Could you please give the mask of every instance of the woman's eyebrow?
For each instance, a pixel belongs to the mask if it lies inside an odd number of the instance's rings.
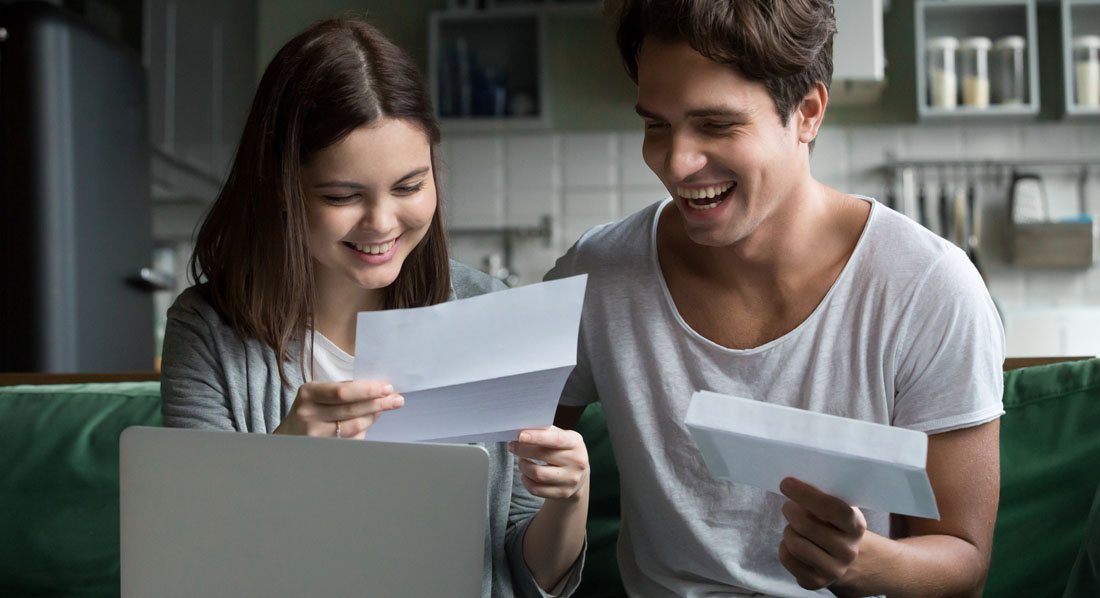
[[[314,188],[329,188],[333,187],[348,188],[360,190],[365,189],[365,186],[356,182],[340,180],[332,180],[319,183],[314,185]],[[416,169],[406,174],[399,179],[398,182],[406,181],[411,178],[425,174],[430,171],[430,167],[425,166]]]
[[[321,183],[314,185],[315,188],[340,187],[358,189],[364,189],[364,186],[358,183],[347,181],[334,180]]]
[[[398,182],[402,182],[408,179],[425,174],[430,170],[430,167],[424,166],[413,171],[398,179]]]

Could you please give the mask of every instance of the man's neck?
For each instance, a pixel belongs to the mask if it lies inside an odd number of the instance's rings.
[[[810,315],[836,281],[854,250],[865,225],[870,207],[867,203],[815,183],[812,187],[782,203],[764,218],[752,234],[733,245],[722,247],[701,246],[688,238],[675,208],[663,212],[658,227],[658,255],[660,266],[677,309],[690,327],[703,336],[725,347],[742,349],[760,346],[785,334],[796,327]]]
[[[681,263],[699,276],[709,279],[727,288],[760,289],[780,289],[789,286],[788,281],[802,279],[806,273],[820,270],[824,263],[832,262],[836,253],[843,250],[838,246],[836,223],[841,208],[837,193],[809,178],[805,183],[791,189],[750,235],[731,245],[716,247],[700,245],[688,238],[674,209],[669,209],[663,217],[661,226],[670,227],[669,245],[677,254]]]

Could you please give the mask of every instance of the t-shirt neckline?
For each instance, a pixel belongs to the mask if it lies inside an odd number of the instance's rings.
[[[730,354],[745,355],[764,352],[783,343],[788,339],[796,336],[824,311],[824,307],[839,286],[851,276],[850,272],[862,254],[866,238],[878,211],[878,202],[867,196],[848,194],[853,197],[867,201],[871,204],[871,209],[856,245],[841,272],[833,282],[826,294],[811,313],[795,328],[783,335],[764,344],[746,349],[736,349],[723,346],[707,338],[695,330],[684,320],[674,302],[659,263],[656,236],[659,219],[663,211],[672,200],[671,195],[659,204],[651,222],[649,238],[650,258],[651,265],[663,294],[666,306],[680,327],[691,337],[713,349]]]
[[[326,353],[335,360],[347,365],[354,363],[354,357],[346,352],[333,342],[315,329],[313,331],[315,346],[319,346]]]

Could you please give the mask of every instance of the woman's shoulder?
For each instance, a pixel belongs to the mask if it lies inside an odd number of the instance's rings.
[[[211,335],[219,337],[231,337],[236,338],[236,334],[217,311],[208,295],[209,290],[205,284],[188,287],[177,297],[167,313],[167,320],[170,327],[183,325],[192,330],[197,331],[202,330],[204,335]]]
[[[507,287],[502,281],[483,272],[454,260],[450,260],[452,296],[455,300],[475,296],[506,289]]]
[[[198,319],[214,322],[220,322],[221,318],[219,317],[208,296],[206,285],[194,285],[186,289],[176,297],[168,312],[169,318]]]

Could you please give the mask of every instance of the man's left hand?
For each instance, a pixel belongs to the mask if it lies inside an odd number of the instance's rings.
[[[841,500],[795,478],[785,478],[780,485],[780,491],[790,499],[782,508],[782,513],[788,522],[779,547],[779,559],[783,566],[793,574],[801,587],[813,590],[827,587],[842,579],[858,556],[860,543],[867,529],[866,519],[860,510]]]

